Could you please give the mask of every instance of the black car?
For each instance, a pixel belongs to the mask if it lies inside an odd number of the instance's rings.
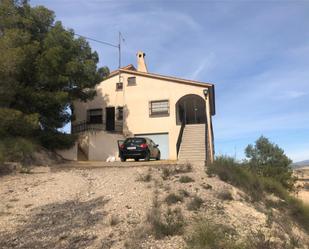
[[[154,143],[151,139],[147,138],[138,137],[134,137],[132,138],[128,138],[121,143],[119,145],[119,156],[121,160],[121,161],[125,161],[130,158],[135,159],[133,160],[138,161],[140,159],[144,159],[148,161],[152,158],[158,160],[160,160],[161,154],[157,144]]]

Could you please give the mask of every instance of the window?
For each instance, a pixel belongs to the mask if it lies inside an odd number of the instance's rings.
[[[91,109],[87,110],[87,123],[92,124],[102,124],[102,109]]]
[[[123,120],[123,107],[118,107],[117,110],[117,120],[120,120],[118,121]]]
[[[136,85],[136,77],[128,77],[128,81],[127,79],[128,83],[128,86],[131,86]]]
[[[121,82],[117,83],[116,84],[116,91],[122,91],[123,89],[123,83]]]
[[[167,100],[160,100],[156,101],[151,101],[150,104],[149,108],[150,110],[150,116],[168,116],[169,114],[169,101]]]

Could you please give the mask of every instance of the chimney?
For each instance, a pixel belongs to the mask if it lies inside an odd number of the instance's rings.
[[[144,72],[148,73],[146,72],[148,72],[144,57],[145,57],[145,53],[141,51],[138,51],[137,54],[137,71]]]

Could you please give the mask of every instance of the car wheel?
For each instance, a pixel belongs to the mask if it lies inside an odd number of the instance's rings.
[[[139,161],[139,158],[134,158],[135,161]]]
[[[150,159],[150,153],[148,151],[147,153],[144,159],[146,160],[144,161],[149,161]]]
[[[121,162],[125,162],[126,160],[126,158],[125,157],[121,157]]]
[[[160,160],[161,159],[161,155],[159,151],[157,156],[156,159],[156,160]]]

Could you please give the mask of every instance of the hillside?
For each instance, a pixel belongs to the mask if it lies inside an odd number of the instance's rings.
[[[200,220],[207,224],[209,236],[228,244],[222,248],[232,248],[232,241],[248,241],[257,246],[249,248],[262,248],[258,246],[270,246],[265,248],[308,248],[308,234],[287,217],[282,217],[278,210],[268,208],[262,202],[252,203],[249,196],[240,190],[214,177],[208,177],[205,173],[202,165],[177,165],[163,165],[153,162],[147,164],[131,162],[119,165],[111,164],[103,166],[97,165],[66,165],[61,168],[39,167],[34,169],[31,174],[22,174],[3,176],[0,182],[0,194],[2,198],[0,205],[0,248],[7,248],[114,248],[126,248],[130,249],[147,248],[177,249],[186,248],[207,248],[195,246],[199,239]],[[293,244],[298,246],[286,247]]]
[[[296,169],[296,168],[300,168],[308,166],[309,168],[309,160],[303,160],[305,161],[296,162],[292,164],[292,167]]]

